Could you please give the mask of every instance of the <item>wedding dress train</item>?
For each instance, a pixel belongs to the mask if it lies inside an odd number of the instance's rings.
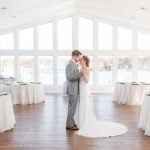
[[[94,138],[97,137],[105,137],[116,136],[120,135],[125,134],[128,130],[126,126],[122,124],[114,122],[100,122],[97,120],[93,111],[92,108],[89,98],[89,88],[88,83],[85,82],[83,78],[84,77],[81,77],[80,82],[80,96],[79,113],[79,131],[77,131],[77,134],[82,136]]]

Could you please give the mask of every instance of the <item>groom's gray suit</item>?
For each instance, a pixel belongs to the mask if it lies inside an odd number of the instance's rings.
[[[76,110],[77,102],[79,91],[79,80],[82,75],[82,74],[79,70],[75,62],[72,61],[74,60],[70,60],[66,67],[66,71],[67,87],[67,94],[69,97],[68,112],[67,120],[66,122],[66,126],[73,126],[75,125],[74,116]]]

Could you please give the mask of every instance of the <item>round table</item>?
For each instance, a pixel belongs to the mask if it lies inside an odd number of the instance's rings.
[[[0,95],[0,132],[1,132],[12,129],[13,127],[14,129],[15,122],[16,124],[13,108],[13,106],[10,94],[5,94],[7,95]]]
[[[135,105],[141,105],[142,103],[143,98],[145,94],[150,92],[150,85],[139,84],[123,83],[117,83],[115,87],[114,98],[114,102],[118,103],[119,104]]]
[[[145,131],[145,135],[146,135],[150,136],[150,95],[145,95],[143,101],[141,109],[140,116],[139,120],[138,127],[139,128]]]
[[[2,90],[11,94],[13,103],[14,105],[17,104],[25,105],[29,104],[33,104],[40,103],[44,101],[44,88],[42,84],[36,83],[17,83],[13,84],[3,84],[2,89],[4,89]]]

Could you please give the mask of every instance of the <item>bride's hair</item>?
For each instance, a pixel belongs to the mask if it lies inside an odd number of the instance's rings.
[[[88,57],[84,55],[82,57],[85,61],[86,62],[86,66],[89,67],[90,61],[89,57]]]

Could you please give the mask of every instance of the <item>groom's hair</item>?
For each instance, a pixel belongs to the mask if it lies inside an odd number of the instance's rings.
[[[78,50],[73,50],[72,53],[72,57],[74,56],[78,56],[83,54]]]

